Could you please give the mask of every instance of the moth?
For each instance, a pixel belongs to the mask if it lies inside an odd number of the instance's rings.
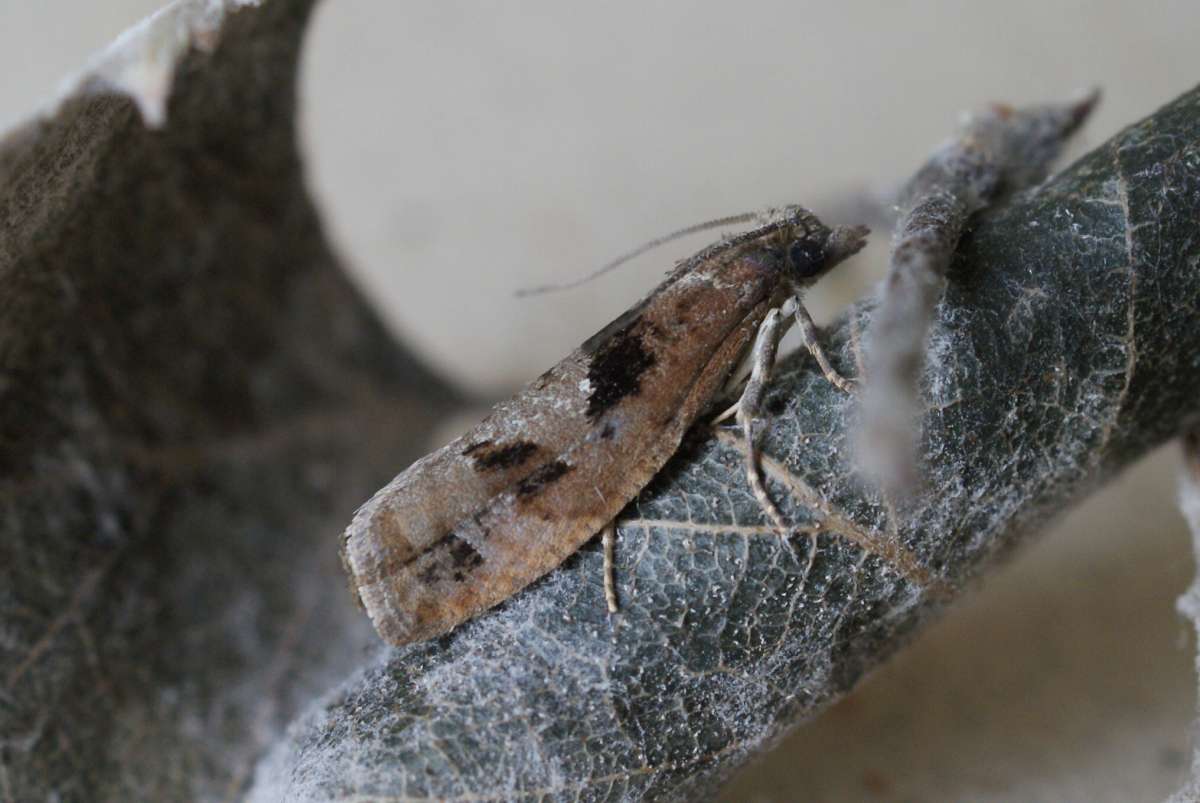
[[[755,466],[754,448],[761,430],[759,407],[779,340],[792,322],[799,323],[806,344],[832,382],[850,387],[831,367],[817,344],[814,325],[799,299],[803,290],[865,244],[866,228],[858,226],[827,227],[803,207],[786,207],[759,218],[759,227],[724,240],[679,263],[656,289],[491,413],[469,432],[410,466],[359,508],[342,539],[342,559],[358,599],[383,639],[397,646],[439,635],[508,598],[554,568],[604,528],[608,603],[616,607],[611,582],[612,528],[607,526],[676,452],[686,431],[712,406],[749,354],[754,369],[735,411],[749,442],[747,478],[779,528],[787,527],[767,497]]]

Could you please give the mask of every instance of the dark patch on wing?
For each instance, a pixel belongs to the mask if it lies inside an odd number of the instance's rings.
[[[520,465],[525,462],[537,452],[540,446],[530,441],[516,441],[502,446],[490,447],[490,442],[475,445],[463,452],[464,456],[470,452],[480,452],[472,456],[476,468],[481,471],[512,468]],[[489,446],[481,451],[479,447]]]
[[[464,456],[470,455],[476,451],[490,446],[492,442],[489,440],[485,440],[473,444],[465,448],[460,454]]]
[[[615,434],[616,430],[615,426],[610,422],[609,422],[604,424],[604,425],[600,432],[600,438],[603,440],[611,440]]]
[[[417,579],[424,584],[433,584],[439,582],[443,575],[442,565],[436,561],[432,561],[417,574]]]
[[[652,296],[648,296],[624,312],[595,334],[583,342],[580,349],[587,354],[594,354],[603,348],[612,337],[631,328],[636,322],[645,308],[647,307]]]
[[[625,328],[612,334],[598,349],[593,356],[589,367],[588,378],[591,388],[586,411],[587,418],[593,420],[628,396],[635,395],[641,390],[641,378],[655,363],[655,356],[645,346],[641,332],[635,322]]]
[[[472,545],[454,533],[449,533],[442,541],[445,545],[445,560],[435,553],[433,559],[416,575],[421,582],[432,584],[450,579],[460,583],[467,578],[467,574],[483,564],[484,558]]]
[[[456,570],[469,570],[477,567],[483,563],[483,557],[472,545],[457,535],[451,534],[447,540],[451,564]]]
[[[574,467],[560,460],[555,460],[540,467],[518,483],[516,487],[516,497],[522,498],[538,493],[545,487],[553,483],[571,471]]]

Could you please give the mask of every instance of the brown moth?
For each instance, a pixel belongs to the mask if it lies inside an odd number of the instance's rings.
[[[812,324],[799,301],[799,292],[864,245],[865,227],[827,227],[806,209],[791,207],[773,213],[762,226],[723,241],[680,263],[659,287],[455,441],[414,463],[359,508],[345,533],[341,553],[355,592],[381,636],[395,646],[436,636],[508,598],[561,563],[609,523],[676,452],[686,431],[718,396],[755,341],[755,372],[739,412],[748,432],[782,329],[778,310],[795,311],[808,345],[831,378],[840,381],[816,346]]]

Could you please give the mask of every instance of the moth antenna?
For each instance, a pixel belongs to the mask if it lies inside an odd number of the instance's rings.
[[[607,263],[581,278],[562,283],[548,284],[517,290],[516,297],[525,297],[570,289],[583,285],[611,271],[637,257],[660,246],[693,234],[725,226],[747,223],[759,220],[762,216],[762,212],[748,212],[710,220],[683,228],[651,240]]]

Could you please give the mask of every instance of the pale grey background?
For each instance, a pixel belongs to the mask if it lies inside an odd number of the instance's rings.
[[[1092,145],[1200,81],[1200,5],[1188,2],[1002,3],[752,3],[406,2],[335,0],[319,10],[305,65],[305,134],[314,182],[336,243],[399,334],[457,380],[484,394],[497,394],[535,375],[643,293],[675,257],[701,246],[705,238],[654,255],[580,291],[520,302],[511,296],[517,287],[576,276],[656,234],[710,217],[791,201],[829,208],[864,188],[900,180],[951,129],[959,112],[997,99],[1021,103],[1059,98],[1080,86],[1100,84],[1106,97],[1084,136]],[[1175,453],[1168,449],[1074,514],[819,721],[797,733],[730,787],[727,800],[1152,801],[1172,791],[1185,772],[1195,700],[1192,636],[1172,604],[1193,573],[1189,541],[1173,505]],[[122,29],[161,5],[153,0],[0,0],[0,128],[20,120],[51,96],[57,83]],[[822,318],[877,277],[886,253],[878,246],[813,294]]]

